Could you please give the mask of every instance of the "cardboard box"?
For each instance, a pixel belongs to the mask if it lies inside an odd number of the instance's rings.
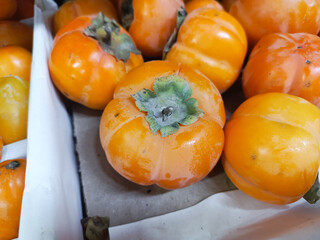
[[[320,225],[320,208],[316,205],[309,205],[303,200],[284,206],[275,206],[257,201],[237,190],[227,191],[235,188],[228,179],[219,164],[205,179],[185,189],[166,191],[154,186],[148,187],[137,186],[118,175],[108,164],[98,138],[98,123],[101,112],[90,110],[73,103],[70,109],[65,106],[69,106],[54,87],[50,79],[47,64],[52,45],[51,22],[52,16],[58,8],[52,0],[39,0],[35,9],[33,58],[30,94],[30,107],[29,114],[26,183],[22,206],[19,239],[25,240],[44,239],[83,239],[80,221],[83,216],[101,215],[110,217],[110,240],[139,239],[296,239],[317,239]],[[228,117],[244,98],[236,84],[224,97]]]

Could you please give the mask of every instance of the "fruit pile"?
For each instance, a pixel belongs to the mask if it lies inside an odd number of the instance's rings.
[[[34,0],[1,0],[0,4],[0,100],[0,213],[0,239],[12,239],[18,237],[20,214],[25,179],[26,159],[13,159],[1,161],[1,154],[3,146],[14,143],[27,138],[28,102],[30,77],[32,54],[33,29],[22,20],[33,18],[33,12]]]
[[[119,174],[133,182],[143,185],[156,184],[166,189],[174,189],[186,187],[199,181],[208,175],[220,159],[227,175],[240,190],[259,200],[275,204],[288,204],[308,195],[308,202],[314,202],[316,192],[310,193],[310,189],[316,181],[320,157],[320,39],[317,35],[320,29],[320,2],[315,0],[255,0],[216,1],[212,0],[113,0],[72,0],[62,5],[53,17],[54,31],[54,43],[48,64],[52,82],[65,97],[88,108],[101,110],[100,141],[106,155],[106,159]],[[237,109],[230,118],[226,121],[224,95],[236,82],[240,82],[246,99]]]

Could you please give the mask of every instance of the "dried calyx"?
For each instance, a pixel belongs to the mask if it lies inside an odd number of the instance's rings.
[[[97,40],[104,51],[112,55],[118,59],[116,60],[121,60],[126,62],[130,57],[131,52],[140,56],[141,53],[136,47],[133,41],[129,35],[120,32],[120,26],[115,20],[111,20],[103,15],[102,13],[99,13],[96,18],[93,19],[91,25],[84,30],[84,34]]]

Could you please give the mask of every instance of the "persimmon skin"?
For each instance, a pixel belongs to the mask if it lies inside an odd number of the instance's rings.
[[[113,168],[124,177],[131,181],[141,185],[149,185],[156,184],[165,189],[174,189],[186,187],[204,178],[216,164],[221,154],[224,142],[224,134],[222,129],[225,122],[225,111],[223,101],[220,94],[214,85],[205,77],[194,70],[176,63],[164,61],[150,61],[130,71],[117,86],[114,95],[114,99],[108,104],[103,113],[100,122],[100,141],[106,154],[107,159]],[[132,95],[144,88],[151,89],[155,78],[171,75],[176,74],[184,78],[190,85],[193,91],[191,98],[198,99],[199,107],[206,113],[194,123],[180,127],[176,133],[162,138],[160,133],[153,134],[145,118],[146,113],[139,110],[136,106]]]
[[[17,10],[16,10],[14,15],[13,15],[12,19],[19,20],[30,18],[34,16],[34,6],[35,0],[17,0]]]
[[[248,38],[249,48],[252,49],[252,48],[262,36],[272,33],[296,33],[303,32],[313,34],[318,34],[320,27],[320,2],[316,0],[244,0],[235,0],[231,7],[229,12],[241,23],[246,32]]]
[[[0,0],[0,20],[7,20],[11,18],[13,16],[17,9],[17,0]]]
[[[24,191],[25,180],[26,160],[24,159],[14,159],[12,160],[8,160],[1,163],[0,164],[0,225],[6,227],[1,227],[0,232],[0,239],[4,240],[8,240],[17,238],[18,236],[19,225],[21,208],[23,191]],[[15,166],[11,168],[8,168],[8,164],[9,164],[15,161],[16,162]]]
[[[320,110],[315,106],[309,102],[299,97],[282,93],[265,93],[253,97],[245,101],[234,113],[231,118],[227,123],[225,129],[225,143],[222,164],[226,173],[233,183],[241,190],[247,194],[259,200],[273,204],[288,204],[299,200],[310,188],[313,184],[316,178],[319,166],[320,152],[319,148],[320,138],[320,127],[319,123],[320,115]]]
[[[113,5],[109,0],[73,0],[67,2],[60,6],[54,16],[53,22],[54,34],[55,34],[64,26],[72,20],[80,16],[97,14],[101,12],[109,18],[114,20],[119,21],[116,8]]]
[[[55,37],[53,47],[49,61],[49,69],[52,80],[55,85],[66,97],[87,107],[94,109],[104,109],[106,105],[112,98],[114,90],[116,85],[129,70],[143,63],[143,59],[141,55],[131,53],[127,62],[118,59],[103,50],[97,41],[83,34],[83,30],[89,26],[95,15],[89,16],[80,16],[73,20],[61,29]],[[121,33],[129,34],[122,28],[119,28]]]
[[[1,136],[0,137],[0,161],[2,157],[3,141],[3,140]]]
[[[217,1],[215,0],[191,0],[186,3],[185,8],[187,12],[188,13],[189,13],[196,9],[204,7],[208,7],[213,8],[219,10],[224,10],[223,6]]]
[[[29,82],[25,80],[19,78],[13,77],[2,77],[0,80],[0,135],[4,144],[9,144],[21,140],[25,139],[27,136],[28,104],[29,94]]]
[[[176,26],[176,20],[177,12],[181,7],[185,7],[183,0],[133,0],[132,4],[134,12],[134,17],[130,27],[129,27],[128,31],[134,40],[136,44],[138,49],[141,51],[143,56],[149,58],[161,58],[163,49],[173,31]],[[118,2],[121,4],[122,0]]]
[[[244,69],[242,77],[242,85],[246,98],[262,93],[271,92],[283,92],[301,97],[320,107],[320,73],[318,70],[320,66],[320,37],[312,34],[302,33],[297,33],[293,34],[287,33],[275,33],[264,36],[257,44],[251,53],[248,61]]]
[[[15,76],[17,76],[27,81],[30,81],[31,65],[32,57],[32,53],[26,49],[22,47],[14,45],[10,46],[0,47],[0,77],[5,77],[10,75]]]
[[[225,11],[229,11],[232,5],[236,0],[221,0],[221,3],[225,10]]]
[[[210,8],[201,8],[191,12],[186,18],[179,30],[176,43],[172,46],[165,59],[170,61],[182,63],[198,70],[208,77],[222,93],[228,89],[236,80],[240,73],[247,51],[247,42],[245,33],[241,25],[236,19],[226,12]]]
[[[33,29],[27,25],[21,22],[15,21],[0,21],[0,47],[6,46],[9,45],[17,45],[22,47],[30,51],[32,51],[33,36]]]

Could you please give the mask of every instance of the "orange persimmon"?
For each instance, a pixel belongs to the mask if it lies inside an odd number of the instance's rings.
[[[0,161],[2,156],[3,140],[1,136],[0,135]]]
[[[30,51],[32,51],[33,33],[33,29],[27,25],[21,22],[17,21],[0,21],[0,47],[6,46],[9,45],[17,45],[25,48]]]
[[[114,95],[114,99],[106,106],[100,121],[100,141],[110,164],[119,174],[133,182],[142,185],[156,184],[165,189],[174,189],[186,187],[204,178],[215,166],[222,152],[224,141],[223,127],[225,122],[225,112],[223,100],[219,92],[212,82],[200,73],[180,64],[166,61],[150,61],[131,70],[117,86]]]
[[[247,194],[257,199],[268,203],[277,204],[286,204],[294,202],[300,199],[311,187],[315,181],[319,167],[320,153],[319,145],[320,139],[320,127],[319,123],[320,115],[320,110],[314,105],[302,98],[284,93],[265,93],[250,98],[243,102],[240,106],[233,114],[231,118],[227,123],[225,129],[225,143],[222,164],[226,173],[233,183],[241,190]]]
[[[187,15],[178,32],[177,40],[171,47],[165,57],[166,60],[182,63],[198,70],[208,77],[222,93],[228,89],[236,80],[241,70],[247,51],[247,41],[245,33],[241,25],[236,19],[226,12],[210,8],[200,8]]]
[[[0,77],[5,77],[10,75],[13,76],[17,76],[27,81],[30,81],[31,65],[32,57],[32,53],[26,49],[22,47],[14,45],[10,46],[0,47]]]
[[[225,10],[228,11],[230,10],[231,6],[236,0],[222,0],[220,1]]]
[[[250,50],[261,37],[270,33],[295,33],[304,32],[312,34],[318,34],[320,27],[320,0],[235,0],[231,7],[229,12],[239,21],[245,30],[248,38]]]
[[[52,80],[55,85],[66,97],[87,107],[94,109],[103,109],[112,98],[114,89],[116,85],[129,70],[143,63],[143,59],[140,53],[136,48],[134,43],[127,32],[113,20],[113,21],[100,14],[96,16],[80,16],[73,20],[61,29],[55,37],[52,51],[49,60],[49,69]]]
[[[320,108],[320,74],[319,70],[320,66],[320,38],[316,35],[305,33],[297,33],[293,34],[287,33],[275,33],[263,36],[252,51],[243,72],[242,79],[242,85],[246,98],[262,93],[271,92],[282,92],[298,96],[304,98]]]
[[[189,13],[196,9],[204,7],[208,7],[213,8],[219,10],[224,10],[223,6],[217,1],[215,0],[191,0],[186,3],[185,8],[187,12],[188,13]]]
[[[8,76],[10,77],[0,77],[0,135],[2,138],[4,144],[12,143],[27,138],[27,130],[28,108],[29,86],[29,82],[18,77]]]
[[[11,18],[13,16],[17,9],[17,0],[0,0],[0,20],[7,20]]]
[[[53,22],[54,34],[55,34],[65,25],[69,22],[77,17],[85,15],[90,15],[97,14],[100,12],[104,14],[108,18],[118,21],[118,17],[116,8],[113,5],[109,0],[72,0],[66,2],[62,5],[58,9],[54,16]]]
[[[138,49],[142,52],[142,55],[148,58],[160,58],[165,45],[175,28],[177,23],[176,19],[178,10],[185,7],[183,0],[119,0],[119,9],[121,17],[122,26],[126,28],[132,37],[136,44]]]
[[[17,238],[18,236],[19,225],[22,200],[25,182],[26,160],[24,159],[14,159],[10,160],[7,160],[0,163],[0,227],[0,240],[9,240]]]
[[[33,17],[34,15],[34,6],[35,0],[17,0],[17,9],[15,13],[11,19],[20,20]]]

